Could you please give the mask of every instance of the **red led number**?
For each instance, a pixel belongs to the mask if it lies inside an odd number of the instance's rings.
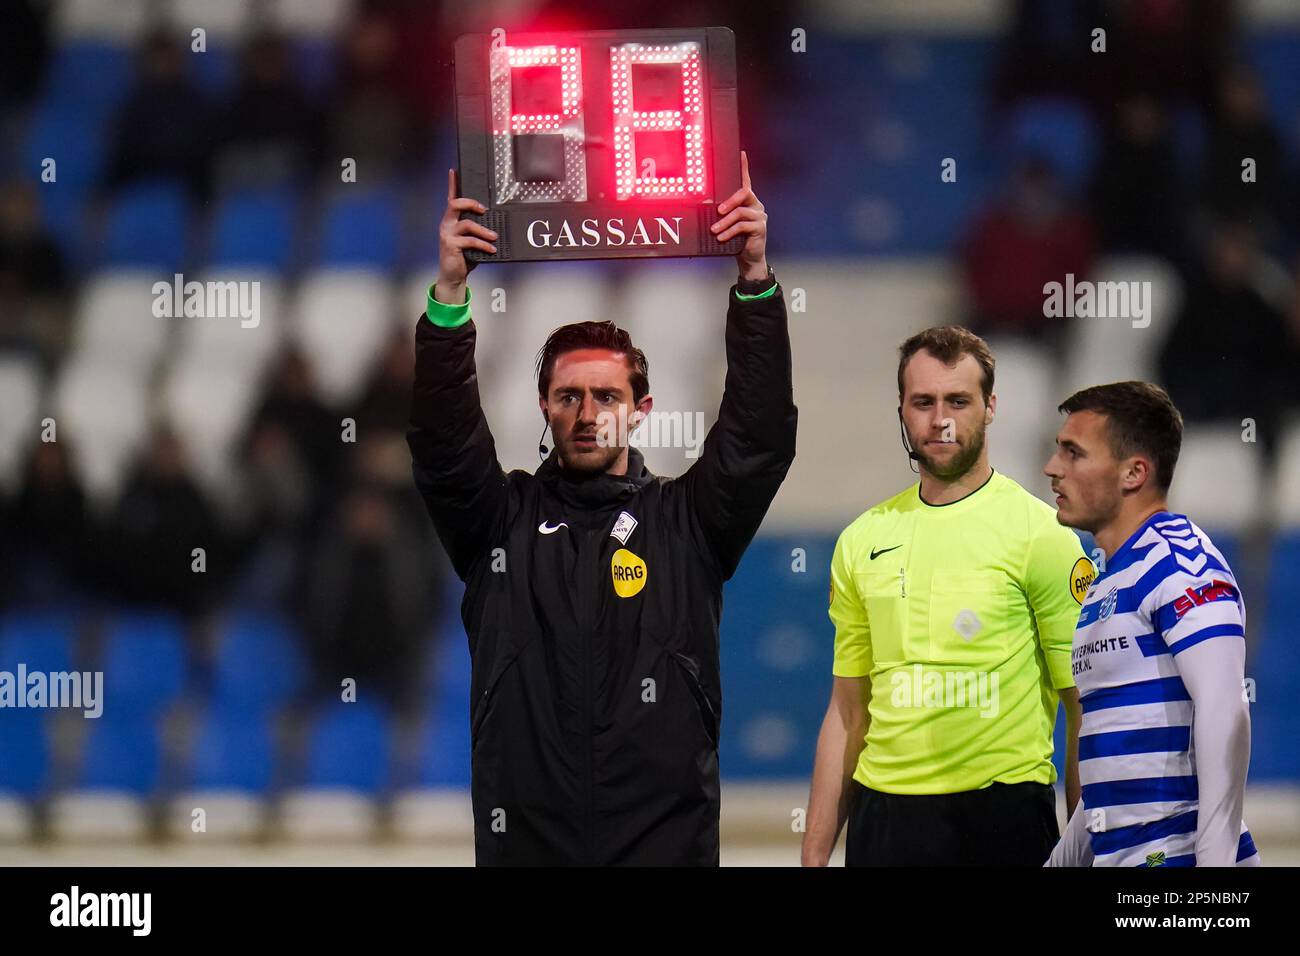
[[[692,42],[661,45],[629,43],[611,47],[611,88],[613,108],[617,198],[671,199],[706,195],[700,44]]]

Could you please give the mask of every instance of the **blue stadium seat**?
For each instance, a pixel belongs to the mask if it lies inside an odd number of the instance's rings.
[[[323,97],[333,85],[336,73],[336,43],[332,38],[318,37],[301,37],[294,40],[295,75],[309,97]]]
[[[264,713],[289,702],[303,686],[307,667],[299,650],[297,636],[287,622],[274,616],[245,612],[235,614],[226,624],[216,652],[213,693],[215,705],[225,708],[236,708],[249,713]]]
[[[201,717],[197,725],[190,757],[189,787],[200,790],[241,790],[264,795],[271,789],[275,778],[276,757],[273,733],[268,715],[258,712],[246,712],[233,707],[213,707]]]
[[[337,787],[354,789],[373,794],[388,784],[390,769],[390,719],[386,710],[359,700],[355,703],[334,703],[318,715],[308,735],[305,784],[310,787]]]
[[[48,672],[71,671],[74,665],[76,637],[76,627],[73,618],[68,614],[35,612],[25,613],[10,612],[0,619],[0,669],[13,673],[19,662],[25,663],[28,670]]]
[[[220,200],[213,226],[208,258],[210,267],[262,267],[284,272],[290,266],[294,250],[294,237],[298,202],[290,191],[279,189],[237,191]]]
[[[396,191],[390,188],[363,189],[359,186],[344,186],[329,202],[322,218],[320,233],[322,237],[318,261],[320,266],[355,267],[391,270],[397,266],[399,257],[400,205]]]
[[[134,73],[133,55],[130,50],[113,44],[95,41],[75,41],[57,46],[53,51],[46,83],[45,100],[76,112],[86,120],[100,120],[111,114],[128,92]]]
[[[39,106],[28,127],[22,151],[22,174],[36,182],[45,223],[65,255],[75,256],[80,253],[85,234],[84,211],[88,197],[100,178],[105,162],[106,140],[102,123],[88,118],[63,104],[46,104]],[[46,182],[40,180],[46,159],[54,159],[55,181]]]
[[[0,793],[13,793],[30,798],[40,795],[50,783],[51,753],[44,711],[6,708],[0,710]]]
[[[431,668],[433,705],[422,731],[416,774],[418,784],[427,787],[465,787],[469,786],[471,749],[469,712],[471,671],[468,648],[462,629],[441,628],[437,644],[429,656],[433,661]]]
[[[1247,595],[1248,678],[1255,679],[1256,698],[1251,707],[1252,729],[1251,780],[1294,781],[1300,777],[1300,748],[1296,747],[1294,702],[1300,694],[1300,621],[1295,612],[1295,569],[1300,566],[1300,528],[1279,533],[1275,540],[1270,561],[1270,575],[1265,602],[1268,614],[1258,620],[1252,617]]]
[[[1087,189],[1098,153],[1097,133],[1093,119],[1087,108],[1073,101],[1044,98],[1028,101],[1016,107],[1005,123],[1006,145],[1010,154],[1019,160],[1035,157],[1046,159],[1064,182],[1078,191]]]
[[[126,791],[142,797],[157,789],[161,771],[161,738],[155,721],[149,717],[138,715],[120,715],[111,700],[104,717],[89,721],[80,763],[75,775],[77,787],[86,790],[108,789]]]
[[[190,57],[192,76],[197,84],[209,95],[220,100],[232,93],[237,82],[239,69],[239,57],[237,51],[209,37],[206,50],[203,54]]]
[[[184,263],[188,236],[188,202],[183,185],[167,181],[153,181],[127,187],[117,197],[107,215],[103,252],[105,265],[157,269],[169,272],[179,271]]]
[[[124,715],[143,717],[156,714],[174,702],[185,689],[187,667],[184,627],[180,618],[170,612],[123,614],[110,624],[105,635],[102,660],[104,675],[105,714],[109,716]]]
[[[720,764],[728,778],[781,777],[806,777],[831,686],[832,626],[826,616],[828,571],[834,536],[803,535],[796,537],[760,537],[751,544],[736,573],[725,587],[721,637],[721,664],[724,689],[724,729],[720,745]],[[804,571],[795,571],[793,549],[804,549]]]

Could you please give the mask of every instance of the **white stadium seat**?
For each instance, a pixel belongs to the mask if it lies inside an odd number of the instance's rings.
[[[174,28],[187,34],[195,28],[204,28],[209,39],[239,37],[247,33],[254,24],[250,0],[223,0],[219,3],[214,3],[209,0],[170,0],[163,20]]]
[[[100,0],[59,0],[55,7],[55,14],[53,19],[54,31],[61,40],[104,40],[126,45],[132,44],[142,36],[150,24],[154,0],[114,0],[110,4]]]
[[[102,272],[89,282],[78,300],[74,322],[76,349],[106,365],[110,364],[127,374],[147,376],[166,347],[167,338],[174,325],[186,319],[159,317],[154,314],[154,283],[161,280],[154,272],[132,271]]]
[[[292,309],[292,337],[298,343],[312,368],[323,399],[328,403],[339,404],[351,401],[358,396],[389,338],[392,327],[393,291],[385,274],[363,270],[331,270],[314,273],[303,281]]]
[[[62,367],[56,381],[51,405],[60,440],[71,437],[73,452],[73,464],[89,495],[101,499],[112,496],[118,489],[135,452],[144,445],[149,425],[148,397],[144,379],[90,356],[82,355]]]
[[[1062,398],[1084,387],[1126,380],[1155,381],[1158,355],[1176,320],[1182,300],[1181,282],[1173,268],[1162,259],[1134,256],[1105,259],[1089,278],[1095,282],[1150,282],[1150,324],[1145,327],[1134,327],[1132,318],[1074,318],[1070,337]]]
[[[160,413],[184,441],[188,460],[201,484],[215,495],[230,487],[237,445],[251,416],[259,382],[256,376],[236,365],[219,366],[204,362],[175,364],[169,371],[160,394]]]
[[[271,0],[266,11],[271,23],[292,34],[322,37],[332,36],[340,32],[351,15],[354,5],[353,0]]]
[[[991,338],[987,340],[996,360],[994,393],[997,397],[995,420],[988,428],[990,460],[994,467],[1015,480],[1032,494],[1046,501],[1050,499],[1050,482],[1041,472],[1050,455],[1060,417],[1056,410],[1064,395],[1060,395],[1053,360],[1045,349],[1023,341]]]
[[[1186,426],[1180,455],[1169,497],[1171,508],[1176,512],[1185,513],[1210,534],[1217,530],[1240,533],[1262,517],[1259,506],[1264,488],[1260,445],[1242,441],[1242,429],[1234,425],[1191,425]]]
[[[248,324],[240,317],[189,318],[177,322],[179,340],[175,352],[175,361],[187,365],[208,364],[220,368],[236,365],[249,374],[256,375],[263,371],[274,356],[285,335],[285,294],[281,280],[272,273],[241,273],[237,280],[223,274],[207,274],[202,279],[215,282],[238,281],[256,282],[258,314],[255,324]]]
[[[0,418],[0,490],[15,491],[21,480],[21,471],[33,442],[37,439],[41,386],[41,375],[36,362],[28,357],[0,356],[0,409],[4,410]]]
[[[1292,529],[1300,527],[1300,419],[1291,421],[1283,432],[1273,473],[1272,514],[1281,528]]]

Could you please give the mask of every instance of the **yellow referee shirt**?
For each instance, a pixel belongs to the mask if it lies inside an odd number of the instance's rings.
[[[1054,510],[996,471],[983,486],[957,502],[935,506],[922,501],[918,484],[865,512],[840,535],[832,558],[830,616],[836,627],[833,674],[843,677],[870,678],[870,724],[854,778],[871,789],[898,794],[939,794],[979,789],[996,782],[1055,782],[1052,735],[1058,704],[1056,689],[1074,687],[1070,660],[1072,635],[1094,569],[1073,532],[1057,523]]]

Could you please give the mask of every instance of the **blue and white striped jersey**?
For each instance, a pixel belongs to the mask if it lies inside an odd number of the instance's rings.
[[[1192,733],[1193,703],[1179,672],[1179,654],[1204,640],[1243,640],[1245,607],[1232,571],[1206,534],[1185,516],[1161,511],[1148,519],[1108,561],[1087,592],[1073,638],[1072,663],[1083,711],[1079,748],[1082,798],[1095,866],[1195,866],[1198,784]],[[1254,844],[1243,822],[1238,852],[1238,864],[1256,855]]]

